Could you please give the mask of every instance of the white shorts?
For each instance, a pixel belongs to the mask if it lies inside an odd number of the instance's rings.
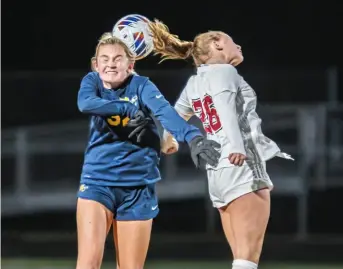
[[[211,169],[207,170],[209,189],[210,198],[212,202],[214,207],[219,208],[227,205],[234,200],[241,196],[251,192],[266,188],[272,189],[273,185],[266,170],[266,162],[255,164],[245,164],[241,167],[237,166],[228,167],[217,170],[213,170]]]

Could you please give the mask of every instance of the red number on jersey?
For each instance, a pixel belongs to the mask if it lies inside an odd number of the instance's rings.
[[[203,124],[205,131],[210,134],[216,133],[222,129],[222,126],[211,96],[209,95],[205,95],[203,99],[203,100],[198,99],[192,100],[192,103],[195,114],[198,116]]]

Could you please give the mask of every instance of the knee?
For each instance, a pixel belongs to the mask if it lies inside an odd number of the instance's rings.
[[[101,259],[93,259],[87,258],[85,259],[78,259],[76,269],[100,269],[101,265]]]

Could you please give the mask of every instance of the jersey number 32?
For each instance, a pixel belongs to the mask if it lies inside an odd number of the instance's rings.
[[[114,116],[110,116],[112,117],[107,118],[107,123],[111,126],[115,126],[122,125],[122,127],[125,127],[128,123],[130,119],[128,117],[122,118],[120,116],[116,115]]]
[[[205,131],[209,134],[213,134],[219,132],[222,128],[222,126],[211,96],[209,95],[205,95],[203,99],[193,99],[192,101],[192,105],[197,118],[198,116],[203,124]]]

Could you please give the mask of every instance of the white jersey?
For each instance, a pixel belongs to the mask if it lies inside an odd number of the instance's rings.
[[[289,155],[282,153],[276,143],[262,134],[261,126],[261,120],[255,111],[257,103],[257,99],[256,94],[250,86],[237,72],[236,68],[228,64],[213,64],[200,66],[197,70],[197,74],[191,77],[181,95],[176,103],[175,108],[180,114],[189,117],[195,114],[202,122],[208,138],[221,144],[221,157],[218,165],[216,168],[208,166],[207,168],[216,169],[232,166],[227,157],[232,153],[241,153],[247,156],[247,160],[251,163],[260,163],[277,156],[291,159]]]

